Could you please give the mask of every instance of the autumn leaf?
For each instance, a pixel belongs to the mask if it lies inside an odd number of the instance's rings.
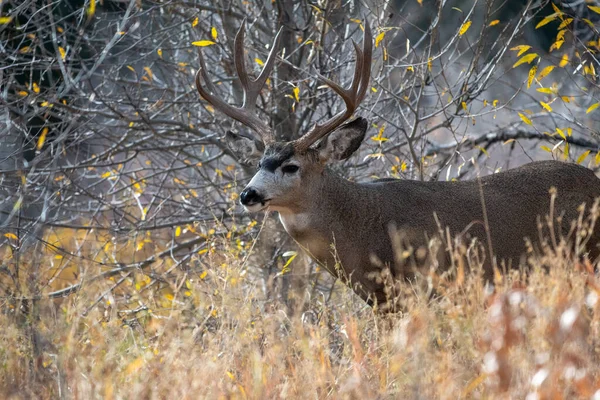
[[[59,52],[61,57],[61,61],[62,60],[64,61],[66,56],[66,52],[64,48],[62,47],[58,47]]]
[[[94,15],[96,11],[96,0],[90,0],[89,3],[87,10],[86,8],[86,13],[88,17],[88,19],[94,16]]]
[[[528,125],[532,125],[532,121],[526,116],[523,114],[519,112],[518,113],[518,114],[522,120],[522,121]]]
[[[211,36],[215,42],[217,40],[218,34],[217,29],[214,27],[212,27],[211,30]]]
[[[542,101],[540,101],[541,106],[547,111],[550,112],[552,112],[552,109],[550,105],[549,104]]]
[[[465,34],[470,27],[472,23],[473,22],[469,20],[469,21],[464,22],[460,28],[459,32],[459,36],[461,36]]]
[[[588,150],[579,156],[576,162],[578,163],[576,164],[581,164],[587,157],[590,153],[592,151]]]
[[[216,44],[214,41],[208,40],[202,40],[198,41],[195,41],[191,43],[194,46],[199,47],[203,47],[210,46]]]
[[[196,27],[197,26],[199,22],[199,18],[197,17],[196,16],[192,22],[192,27]]]
[[[543,19],[536,25],[535,29],[537,29],[555,20],[559,15],[558,13],[555,13],[548,16]]]
[[[569,61],[569,58],[568,54],[564,54],[562,57],[560,62],[559,63],[559,67],[561,67],[561,68],[567,65]]]
[[[255,58],[254,61],[260,66],[264,66],[264,62],[259,58]]]
[[[545,151],[550,152],[548,153],[552,153],[552,149],[551,149],[548,147],[544,145],[543,144],[540,148]]]
[[[530,88],[531,84],[533,81],[537,72],[537,65],[534,65],[530,70],[528,75],[527,86],[528,90]]]
[[[162,49],[157,49],[157,53],[161,59],[163,57],[163,53]]]
[[[540,81],[550,73],[555,67],[551,65],[549,66],[547,66],[544,68],[542,70],[539,74],[537,78]]]
[[[596,13],[600,14],[600,7],[596,6],[589,6],[588,4],[588,8]]]
[[[18,240],[18,238],[15,234],[8,232],[10,233],[5,233],[4,236],[5,237],[9,239],[16,240]]]
[[[587,114],[595,110],[600,104],[600,102],[598,102],[593,104],[587,108],[586,113]]]
[[[4,25],[10,23],[12,21],[12,17],[0,17],[0,25]]]
[[[511,51],[518,51],[517,56],[518,57],[520,56],[531,48],[531,46],[527,45],[520,45],[510,48]]]
[[[47,134],[49,130],[49,128],[48,127],[44,127],[37,141],[36,149],[39,151],[43,146],[46,139]]]
[[[293,94],[296,101],[299,102],[300,100],[299,98],[300,88],[296,86],[296,87],[293,88]]]
[[[41,91],[40,90],[39,86],[35,81],[32,86],[32,90],[37,94]]]
[[[515,63],[512,68],[515,68],[520,65],[526,63],[530,63],[535,60],[538,56],[538,54],[536,53],[531,53],[524,56]]]
[[[500,20],[496,19],[496,20],[491,21],[488,26],[489,27],[495,26],[496,25],[500,23]]]
[[[380,43],[384,38],[386,32],[384,31],[382,31],[376,36],[375,41],[375,47],[378,47]]]

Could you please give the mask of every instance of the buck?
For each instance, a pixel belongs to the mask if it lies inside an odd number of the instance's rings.
[[[249,78],[244,61],[244,24],[239,30],[234,43],[234,63],[244,94],[242,107],[234,107],[219,98],[207,74],[204,61],[200,52],[200,69],[195,77],[198,93],[216,109],[247,126],[257,135],[249,138],[228,132],[226,136],[231,149],[244,159],[259,159],[258,170],[240,195],[240,201],[247,211],[256,212],[267,209],[277,211],[285,230],[312,257],[332,274],[352,285],[356,293],[369,303],[384,304],[390,299],[384,282],[378,275],[385,271],[395,279],[411,279],[419,266],[436,265],[443,270],[449,267],[449,254],[444,245],[436,251],[430,246],[435,237],[443,243],[444,232],[481,243],[486,252],[483,267],[487,278],[493,275],[494,259],[506,266],[518,267],[526,250],[526,237],[534,243],[539,239],[541,223],[547,215],[561,216],[563,223],[559,225],[551,216],[548,225],[565,238],[573,231],[570,222],[578,218],[580,205],[585,204],[589,209],[600,194],[600,181],[592,171],[582,166],[555,161],[534,162],[518,168],[468,181],[444,181],[386,180],[367,183],[357,183],[341,178],[327,168],[327,163],[347,159],[358,149],[368,128],[367,120],[360,117],[350,120],[368,91],[372,56],[372,35],[366,22],[362,49],[354,42],[356,64],[350,87],[345,88],[317,73],[318,78],[342,98],[346,107],[323,124],[316,124],[300,138],[287,142],[276,141],[274,131],[254,113],[256,100],[275,63],[281,29],[277,35],[263,68],[256,80]],[[597,233],[588,238],[589,257],[594,258],[599,255]],[[556,188],[557,194],[554,199],[549,193],[551,188]]]

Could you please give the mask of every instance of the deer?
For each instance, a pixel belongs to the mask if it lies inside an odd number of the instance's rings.
[[[347,283],[368,304],[383,307],[390,301],[390,293],[379,273],[398,280],[414,279],[420,267],[434,265],[444,271],[450,267],[449,250],[442,244],[436,252],[431,243],[436,238],[443,243],[444,234],[470,239],[488,251],[483,262],[483,274],[489,281],[501,261],[503,266],[514,269],[523,264],[528,242],[539,239],[543,218],[560,235],[572,234],[573,224],[552,224],[552,220],[572,222],[580,217],[581,205],[591,208],[600,193],[600,181],[592,170],[579,165],[553,160],[532,162],[523,166],[470,180],[450,181],[431,181],[388,179],[359,183],[340,177],[328,167],[329,163],[345,160],[358,150],[366,134],[368,123],[364,117],[353,117],[369,88],[372,58],[372,33],[367,21],[364,26],[362,48],[352,40],[356,58],[352,81],[347,89],[316,72],[316,77],[343,99],[344,108],[324,122],[315,124],[299,138],[289,141],[276,141],[274,130],[255,114],[256,101],[275,64],[281,30],[276,35],[264,66],[256,79],[249,78],[244,59],[244,23],[234,39],[234,64],[243,92],[243,104],[238,108],[217,97],[200,50],[200,66],[195,79],[198,94],[217,110],[251,129],[250,137],[228,131],[225,138],[231,151],[242,160],[257,162],[257,171],[239,196],[240,203],[250,214],[265,210],[276,211],[285,230],[315,261],[331,274]],[[600,255],[597,244],[600,237],[596,229],[588,237],[588,257],[594,259]]]

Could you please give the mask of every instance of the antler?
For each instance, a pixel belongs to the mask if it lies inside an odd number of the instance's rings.
[[[234,41],[234,60],[237,73],[243,89],[243,103],[241,107],[236,107],[231,105],[214,95],[216,91],[214,86],[208,77],[204,60],[201,50],[199,54],[200,62],[200,68],[196,75],[196,86],[199,94],[215,108],[223,113],[249,127],[258,134],[263,143],[267,144],[275,140],[274,133],[270,127],[254,113],[256,106],[256,100],[260,92],[272,70],[274,65],[282,28],[280,28],[276,36],[266,62],[259,76],[254,80],[250,79],[246,70],[243,47],[245,28],[245,23],[242,23]],[[201,79],[205,82],[206,88],[202,86]]]
[[[370,27],[368,21],[365,21],[365,25],[363,41],[363,49],[361,50],[356,43],[352,41],[356,54],[356,59],[354,75],[349,89],[345,89],[334,82],[317,73],[318,78],[336,92],[345,101],[345,109],[334,116],[323,124],[317,124],[307,133],[294,141],[294,148],[300,151],[305,150],[318,140],[334,130],[349,118],[351,117],[365,96],[369,83],[371,67],[372,53],[372,36]]]

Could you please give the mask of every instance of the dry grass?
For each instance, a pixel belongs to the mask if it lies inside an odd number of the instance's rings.
[[[391,316],[376,315],[341,284],[332,300],[325,306],[314,299],[307,311],[289,315],[275,303],[263,301],[260,290],[244,274],[248,245],[227,235],[207,238],[207,251],[179,265],[173,260],[152,264],[152,273],[135,271],[119,287],[101,298],[124,274],[84,286],[82,290],[62,300],[29,302],[4,298],[0,318],[0,398],[140,399],[145,398],[437,398],[446,399],[469,398],[600,398],[600,283],[594,275],[592,266],[553,252],[531,259],[532,270],[526,281],[517,274],[503,278],[492,294],[475,275],[441,284],[436,290],[444,296],[429,298],[413,287],[405,286],[404,313]],[[55,264],[56,254],[45,252],[30,261],[21,260],[21,268]],[[64,267],[59,273],[81,274],[90,269],[94,261],[78,259],[76,273]],[[48,277],[40,273],[40,282],[48,282],[56,271]],[[86,251],[100,258],[91,245]],[[5,263],[15,262],[5,253]],[[150,254],[157,249],[148,244]]]

